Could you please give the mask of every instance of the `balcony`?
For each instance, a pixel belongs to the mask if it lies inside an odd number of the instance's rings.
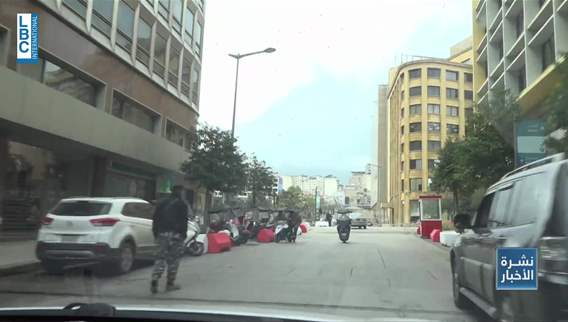
[[[489,80],[487,77],[484,82],[482,84],[477,93],[477,97],[484,97],[488,90],[488,86]]]
[[[498,78],[502,76],[504,72],[504,59],[501,59],[497,66],[496,66],[490,74],[490,78],[494,81]],[[493,89],[493,86],[492,87]]]
[[[547,0],[546,2],[528,25],[527,29],[533,32],[535,32],[543,27],[543,26],[549,19],[552,16],[553,12],[552,4],[552,0]]]
[[[524,47],[524,40],[525,36],[524,31],[518,38],[509,50],[506,55],[507,57],[511,59],[517,56],[519,53]]]
[[[491,87],[492,90],[498,88],[504,89],[505,88],[504,79],[504,73],[501,73],[499,77],[497,79],[492,82]]]
[[[486,2],[485,0],[481,0],[478,4],[477,8],[476,9],[476,15],[475,19],[478,21],[482,22],[484,24],[485,22],[483,18],[485,17],[486,9]]]
[[[551,15],[549,18],[542,27],[535,34],[528,42],[528,46],[533,47],[539,46],[552,36],[554,32],[554,23],[553,18]]]
[[[486,32],[478,45],[476,49],[477,53],[480,54],[485,48],[487,44],[487,34]]]
[[[557,12],[562,15],[567,16],[568,16],[568,0],[563,0],[565,1],[560,2],[557,9]]]
[[[523,49],[511,62],[508,66],[508,70],[515,71],[517,71],[521,69],[525,66],[525,50]]]
[[[490,36],[489,41],[491,43],[501,42],[503,38],[503,24],[499,24],[497,28],[494,32],[492,32]]]
[[[505,18],[511,18],[517,16],[521,11],[522,13],[523,7],[522,0],[515,0],[511,1],[508,1],[512,3],[505,13]]]
[[[502,8],[500,8],[491,22],[489,26],[489,32],[491,33],[495,31],[498,27],[502,21]]]

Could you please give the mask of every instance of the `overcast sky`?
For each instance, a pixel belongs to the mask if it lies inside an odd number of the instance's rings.
[[[375,163],[377,85],[387,82],[389,68],[396,65],[395,57],[400,54],[447,57],[450,46],[471,35],[471,0],[355,0],[345,1],[323,0],[208,0],[206,8],[200,110],[200,121],[229,130],[231,125],[234,89],[235,61],[227,53],[245,53],[271,47],[278,49],[275,53],[258,55],[242,59],[240,64],[236,124],[236,134],[243,152],[255,153],[281,174],[336,175],[345,183],[351,171],[364,169],[366,163]]]

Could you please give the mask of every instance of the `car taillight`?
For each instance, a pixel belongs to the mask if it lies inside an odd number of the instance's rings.
[[[539,270],[547,272],[551,272],[564,273],[568,272],[568,237],[544,237],[540,240],[539,247]]]
[[[118,222],[119,222],[119,219],[113,218],[99,218],[95,219],[91,219],[90,222],[92,225],[97,226],[112,226]]]
[[[41,220],[41,224],[44,225],[50,225],[53,221],[54,219],[53,218],[44,216]]]

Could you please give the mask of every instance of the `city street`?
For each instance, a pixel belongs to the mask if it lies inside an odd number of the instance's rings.
[[[0,278],[0,302],[5,306],[57,306],[79,301],[106,302],[116,304],[155,305],[161,307],[209,308],[239,310],[283,310],[287,312],[329,314],[335,317],[380,318],[393,317],[472,321],[479,319],[479,313],[464,313],[455,308],[452,301],[451,282],[447,250],[426,240],[422,240],[411,233],[393,229],[370,227],[366,230],[353,230],[349,244],[340,243],[334,228],[315,228],[300,238],[296,244],[259,244],[252,242],[222,254],[208,254],[197,258],[185,257],[177,279],[184,289],[164,294],[162,282],[158,295],[150,295],[149,288],[150,266],[144,265],[126,275],[115,277],[85,276],[81,270],[72,271],[63,276],[49,276],[42,272],[29,273]]]

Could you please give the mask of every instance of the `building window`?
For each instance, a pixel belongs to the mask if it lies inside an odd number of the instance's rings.
[[[410,141],[410,146],[409,144],[410,151],[421,151],[422,149],[422,142],[419,140],[415,140],[417,141]]]
[[[151,43],[151,27],[149,23],[145,21],[141,16],[138,23],[137,44],[137,48],[136,57],[138,61],[142,62],[145,66],[149,66],[150,53]]]
[[[465,90],[464,93],[464,98],[467,100],[473,100],[473,91],[469,90]]]
[[[441,148],[441,142],[439,141],[429,140],[428,143],[428,151],[432,152],[436,152],[440,150]]]
[[[412,97],[417,96],[421,96],[421,86],[417,86],[415,87],[411,87],[409,90],[409,96]]]
[[[428,89],[428,96],[431,97],[440,97],[440,87],[438,86],[428,86],[427,91]]]
[[[521,10],[519,14],[515,17],[515,23],[516,39],[520,37],[523,31],[524,27],[524,20],[523,11]]]
[[[409,131],[410,133],[421,132],[421,122],[416,122],[414,123],[410,123],[409,126]]]
[[[190,82],[191,92],[191,99],[194,104],[198,105],[199,101],[199,92],[200,74],[200,70],[198,66],[198,64],[192,64],[191,78]]]
[[[446,72],[446,80],[449,81],[458,81],[459,75],[460,74],[456,71],[452,71],[448,70]]]
[[[471,107],[467,108],[465,108],[465,116],[466,120],[470,118],[473,114],[473,108]]]
[[[159,0],[158,3],[158,13],[167,21],[168,21],[169,15],[170,0]]]
[[[519,92],[523,91],[526,87],[526,72],[524,66],[518,73],[517,79],[518,89],[519,87]]]
[[[428,162],[428,170],[430,171],[434,170],[437,165],[439,161],[440,160],[434,159],[429,159]]]
[[[133,34],[134,10],[123,1],[120,1],[119,6],[117,24],[118,22],[117,31],[117,35],[116,42],[120,47],[129,52],[131,51]]]
[[[174,30],[179,34],[181,34],[182,20],[182,16],[183,0],[171,0],[172,20],[172,25]]]
[[[440,122],[428,122],[428,132],[437,133],[441,132],[440,131]]]
[[[401,150],[401,153],[404,153],[404,143],[401,143],[401,148],[400,146]]]
[[[458,99],[459,95],[458,89],[450,88],[446,88],[447,96],[448,99]]]
[[[404,171],[404,161],[401,161],[400,166],[400,170],[403,171]]]
[[[40,57],[38,64],[20,65],[18,71],[22,74],[65,94],[73,97],[85,103],[96,107],[96,97],[99,85],[78,75],[75,71],[59,64]]]
[[[404,107],[402,108],[401,109],[401,118],[404,118],[404,113],[405,115],[404,111]]]
[[[431,79],[440,79],[441,72],[440,68],[428,68],[427,70],[428,78]]]
[[[419,220],[420,214],[420,204],[418,200],[410,200],[409,211],[410,209],[410,216],[414,218],[410,220],[415,221]]]
[[[401,100],[405,99],[404,98],[404,90],[402,90],[401,93]]]
[[[410,191],[413,192],[421,192],[422,190],[422,179],[420,178],[411,178],[410,181]]]
[[[401,192],[404,192],[404,179],[401,179]]]
[[[447,133],[450,134],[459,134],[459,125],[457,124],[447,124]]]
[[[428,104],[427,107],[428,114],[433,115],[439,115],[440,113],[440,105],[438,104]]]
[[[148,131],[154,133],[160,117],[155,113],[129,99],[115,92],[113,96],[112,115],[113,115],[130,123]]]
[[[190,84],[191,62],[189,54],[186,50],[186,52],[184,52],[184,56],[182,68],[182,72],[181,89],[182,94],[188,97],[190,96]]]
[[[455,106],[447,106],[447,116],[453,117],[457,117],[459,114],[459,107]]]
[[[465,82],[471,83],[472,81],[473,83],[473,74],[471,73],[464,73]]]
[[[542,60],[542,68],[543,70],[547,68],[547,67],[555,62],[555,50],[553,40],[554,39],[550,38],[543,44],[541,48]]]
[[[102,33],[108,38],[110,38],[114,0],[99,0],[97,1],[93,1],[92,23],[93,27]]]
[[[170,48],[169,70],[168,81],[171,85],[177,88],[180,58],[180,48],[172,44]]]
[[[197,54],[200,55],[201,55],[201,50],[202,32],[202,26],[200,22],[197,22],[195,32],[195,45],[197,49]]]
[[[154,73],[158,75],[163,78],[165,69],[166,49],[167,42],[166,38],[159,33],[156,33],[154,51],[154,63],[153,67]]]
[[[188,148],[189,146],[189,132],[185,129],[172,122],[168,120],[166,124],[166,138],[170,141],[180,146]]]
[[[409,78],[412,79],[416,79],[421,77],[421,69],[413,69],[409,71]]]
[[[194,16],[193,12],[188,8],[187,7],[185,8],[184,19],[185,23],[184,30],[185,35],[184,39],[185,43],[189,45],[190,47],[192,44],[193,32]]]
[[[420,115],[421,113],[421,104],[413,104],[415,105],[410,105],[410,115]]]
[[[80,16],[81,16],[84,20],[86,16],[87,0],[63,0],[63,4],[71,10]]]
[[[402,136],[403,134],[404,136],[404,126],[405,125],[401,126],[401,131],[400,131]]]
[[[422,160],[420,159],[411,159],[410,162],[410,169],[413,170],[421,170],[422,168]]]

